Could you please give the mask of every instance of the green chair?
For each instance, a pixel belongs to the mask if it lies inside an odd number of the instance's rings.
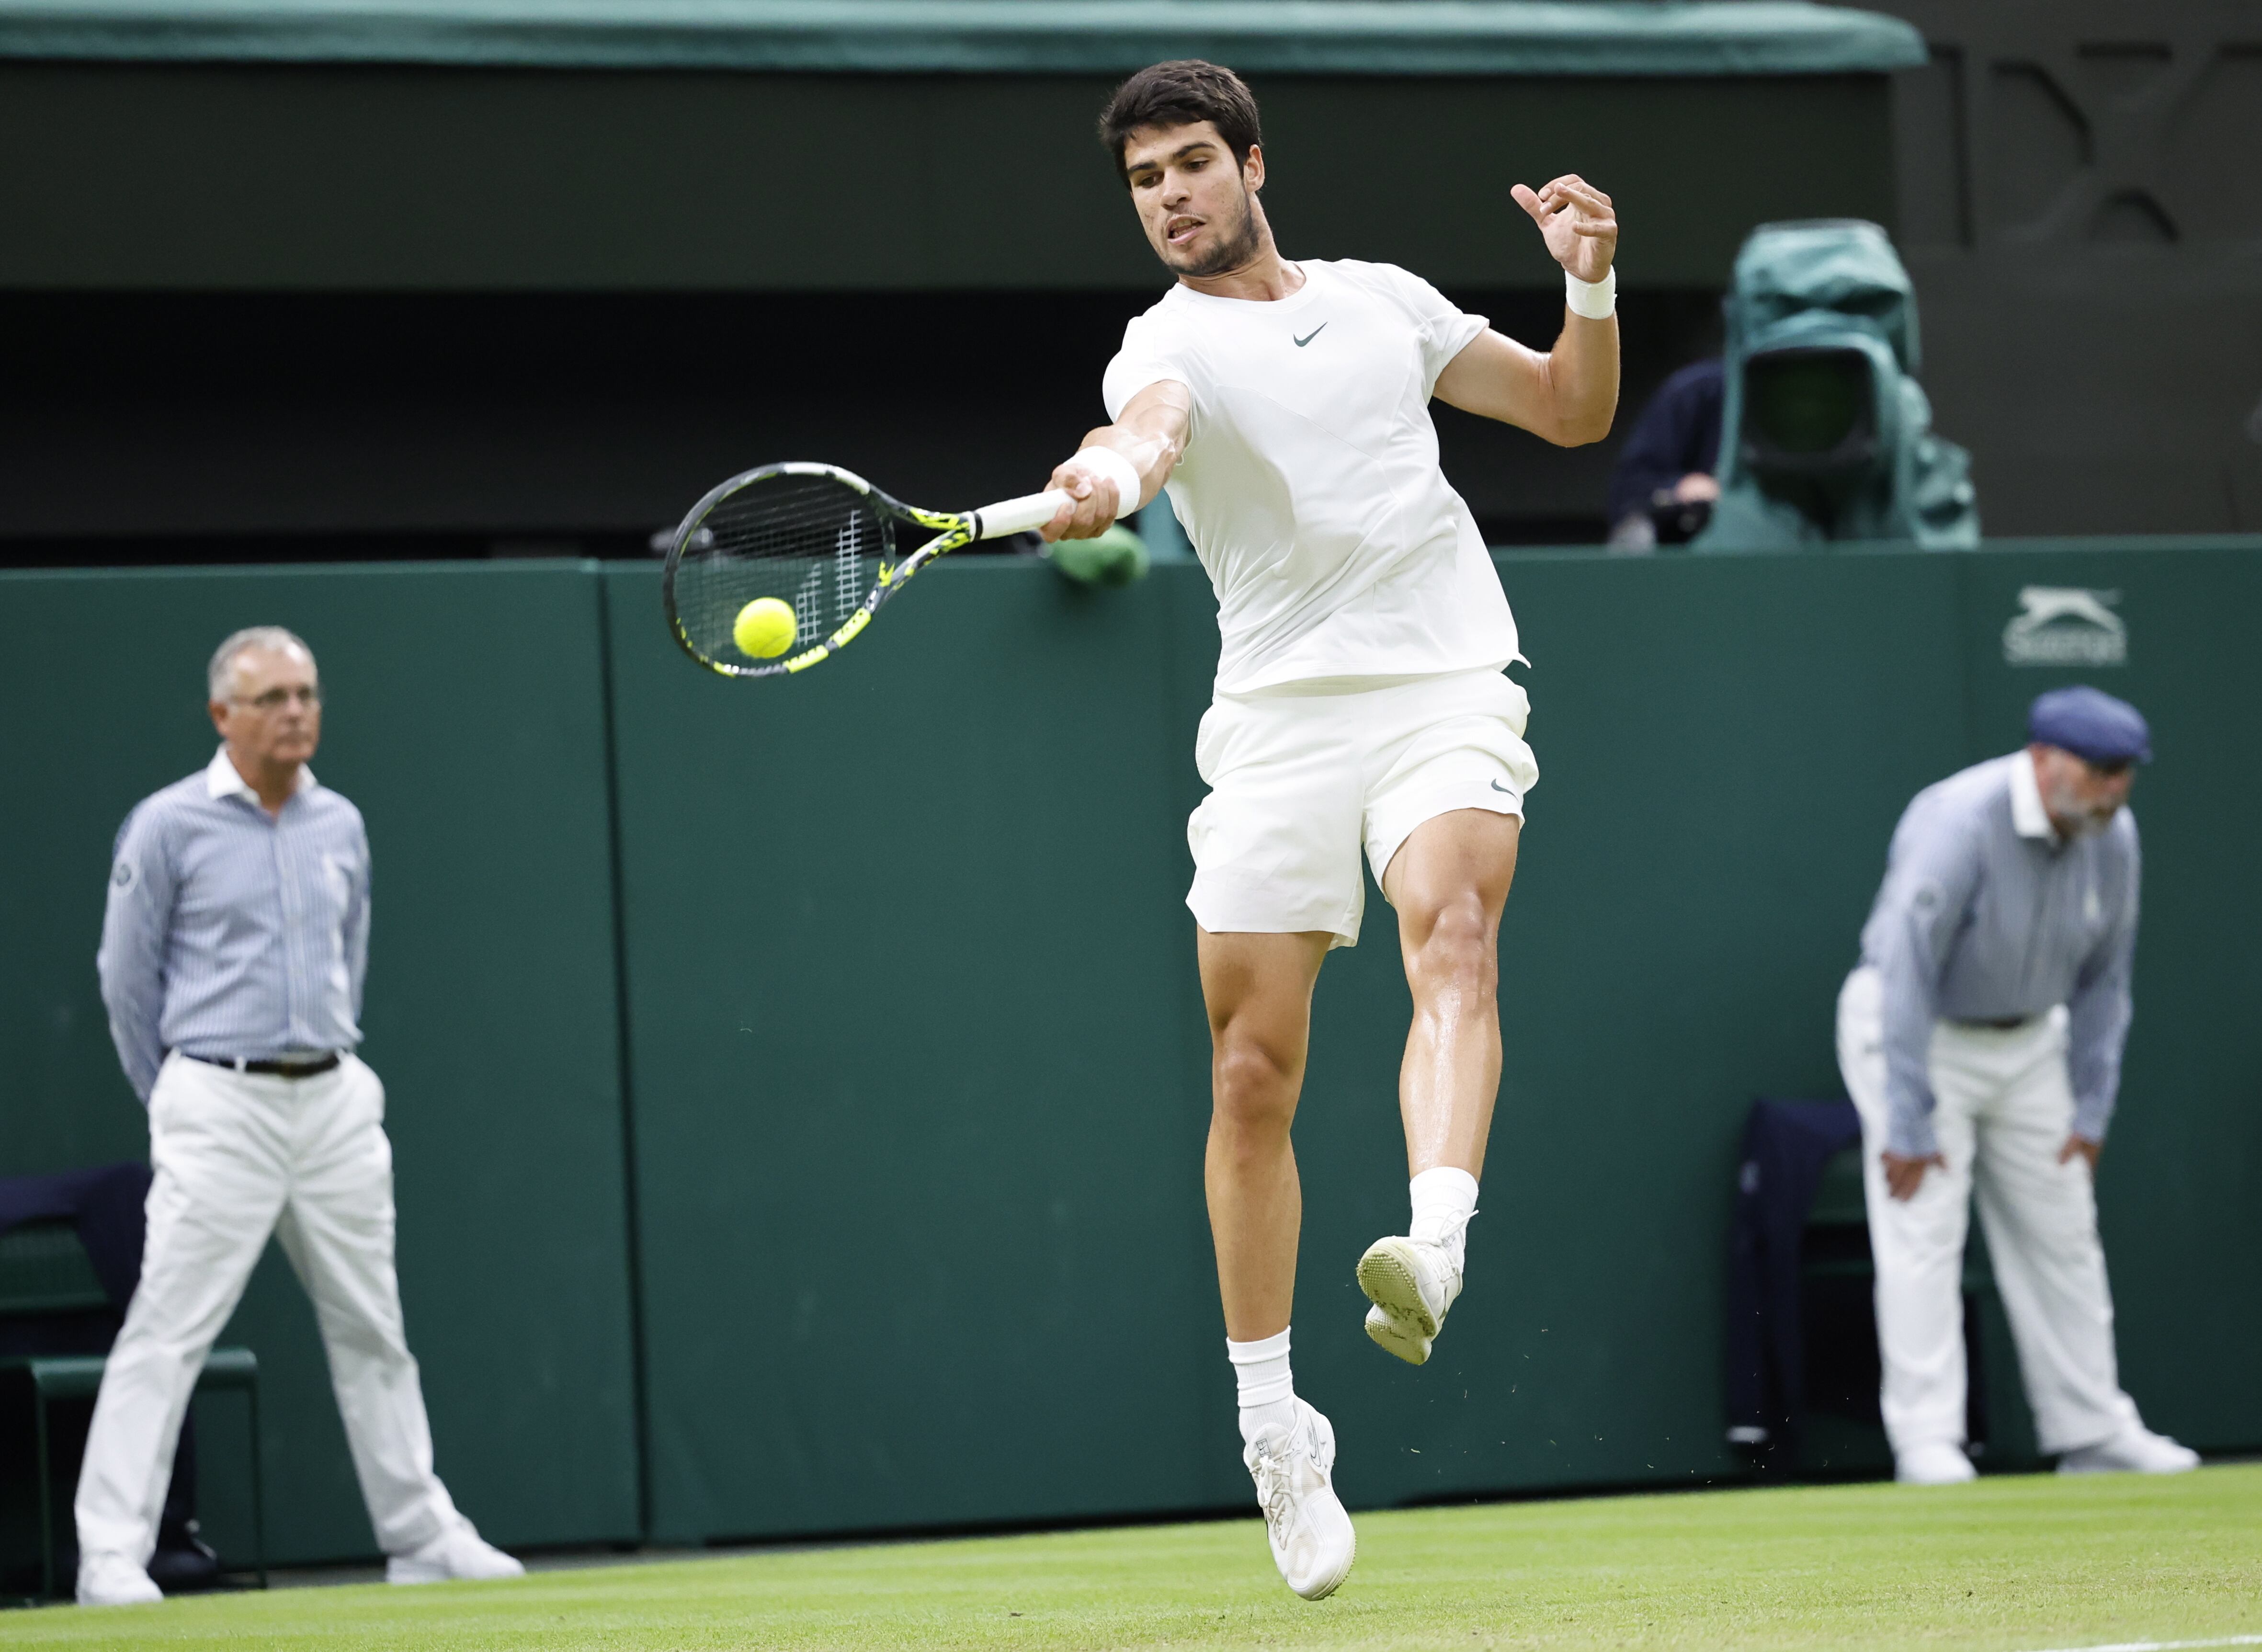
[[[0,1316],[22,1317],[105,1311],[112,1308],[70,1223],[39,1221],[0,1235]],[[42,1593],[51,1598],[56,1592],[53,1465],[50,1445],[50,1409],[59,1400],[92,1398],[98,1391],[107,1360],[100,1355],[19,1355],[0,1360],[0,1372],[22,1373],[31,1388],[37,1446],[37,1468],[42,1555]],[[234,1389],[246,1395],[249,1413],[249,1446],[256,1567],[262,1589],[268,1585],[264,1546],[257,1360],[252,1350],[217,1347],[210,1352],[196,1386],[198,1393]]]

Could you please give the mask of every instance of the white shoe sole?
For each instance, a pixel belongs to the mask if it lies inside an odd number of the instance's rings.
[[[1356,1273],[1360,1288],[1373,1304],[1365,1319],[1366,1334],[1381,1348],[1409,1364],[1419,1366],[1428,1360],[1441,1324],[1423,1297],[1409,1242],[1395,1236],[1377,1241],[1361,1258]]]
[[[1304,1590],[1294,1591],[1304,1599],[1315,1601],[1326,1598],[1338,1589],[1348,1577],[1355,1563],[1357,1549],[1355,1530],[1351,1545],[1345,1555],[1341,1568],[1321,1584]]]
[[[2061,1475],[2072,1475],[2102,1474],[2139,1474],[2158,1475],[2187,1473],[2196,1469],[2201,1465],[2196,1461],[2189,1462],[2162,1463],[2154,1467],[2126,1463],[2106,1463],[2093,1465],[2077,1465],[2061,1461],[2055,1471]]]
[[[523,1567],[509,1570],[492,1569],[475,1571],[454,1571],[440,1564],[396,1559],[388,1562],[385,1578],[386,1583],[399,1585],[419,1585],[450,1582],[479,1582],[501,1581],[523,1576]]]

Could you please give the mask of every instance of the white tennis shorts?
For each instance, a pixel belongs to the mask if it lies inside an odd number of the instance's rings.
[[[1202,928],[1212,933],[1331,933],[1336,946],[1356,945],[1365,905],[1362,846],[1379,886],[1394,855],[1418,825],[1441,813],[1473,808],[1523,817],[1524,795],[1538,780],[1537,761],[1523,737],[1530,710],[1524,689],[1498,671],[1480,671],[1402,680],[1379,687],[1351,687],[1347,680],[1217,698],[1201,722],[1196,751],[1198,769],[1212,791],[1189,819],[1188,838],[1197,870],[1186,902]]]

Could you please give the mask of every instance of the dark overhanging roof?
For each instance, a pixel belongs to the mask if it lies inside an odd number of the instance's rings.
[[[0,58],[130,61],[393,63],[500,68],[718,69],[798,72],[1121,74],[1167,56],[1207,56],[1251,74],[1710,76],[1879,73],[1925,61],[1920,33],[1898,19],[1798,0],[0,0]]]

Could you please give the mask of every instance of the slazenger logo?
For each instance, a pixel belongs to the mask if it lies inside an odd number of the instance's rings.
[[[2111,610],[2121,595],[2117,591],[2029,586],[2018,594],[2024,610],[2006,624],[2002,638],[2005,661],[2013,666],[2119,666],[2126,664],[2128,646],[2126,622]]]

